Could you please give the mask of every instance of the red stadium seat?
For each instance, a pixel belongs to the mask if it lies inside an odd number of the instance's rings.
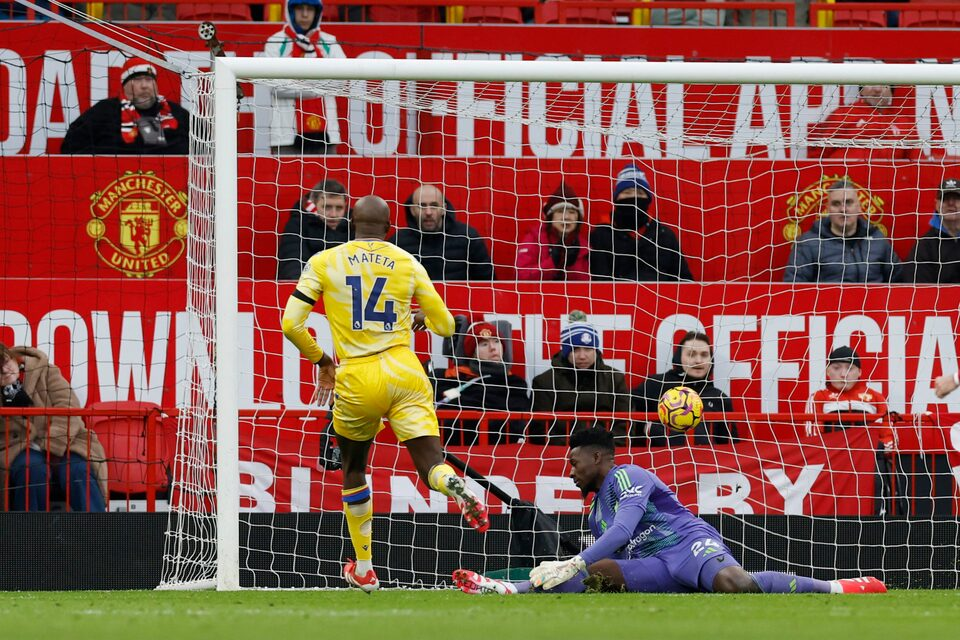
[[[614,9],[598,6],[594,8],[568,8],[564,10],[565,19],[567,24],[616,24],[616,19]],[[557,2],[548,0],[543,4],[539,17],[539,21],[544,24],[555,24],[560,23],[560,9]],[[602,5],[602,0],[598,0],[598,5]]]
[[[523,19],[519,7],[471,6],[464,7],[463,23],[509,24],[523,24]]]
[[[340,6],[328,4],[323,6],[323,10],[321,16],[321,23],[332,22],[341,22],[340,13]]]
[[[905,9],[900,12],[900,18],[899,27],[904,28],[960,28],[960,5],[955,11],[930,9],[926,10],[915,10]]]
[[[252,21],[250,5],[242,3],[217,4],[211,3],[198,3],[194,4],[178,4],[176,10],[177,20],[188,21],[214,20],[227,21]]]
[[[146,419],[138,416],[99,415],[86,417],[88,429],[96,433],[105,450],[108,468],[108,488],[111,493],[132,494],[144,494],[151,487],[158,492],[166,491],[169,486],[169,471],[172,466],[173,450],[166,444],[163,432],[159,425],[153,437],[155,454],[153,458],[148,457],[148,447]],[[132,401],[101,402],[88,405],[89,409],[160,411],[160,407],[152,403]],[[153,476],[152,484],[149,475],[151,465]]]
[[[854,27],[885,28],[888,26],[886,10],[859,10],[849,9],[843,8],[834,9],[833,27]],[[843,5],[838,5],[838,7],[843,7]]]
[[[396,6],[390,6],[378,5],[368,7],[366,13],[368,20],[374,22],[430,23],[438,22],[438,7]]]

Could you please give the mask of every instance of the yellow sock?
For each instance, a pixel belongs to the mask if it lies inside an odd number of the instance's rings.
[[[446,480],[450,476],[456,476],[455,470],[447,464],[442,463],[436,465],[431,468],[428,475],[428,479],[430,487],[448,496],[452,495],[447,486]]]
[[[359,487],[343,490],[342,496],[348,529],[355,552],[358,565],[358,574],[363,575],[369,567],[372,559],[372,502],[370,488],[366,485]]]

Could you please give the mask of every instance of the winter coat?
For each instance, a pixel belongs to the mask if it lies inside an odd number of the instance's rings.
[[[299,203],[291,209],[290,218],[280,237],[278,252],[278,280],[297,280],[309,259],[317,253],[344,243],[352,239],[348,215],[342,219],[334,229],[330,229],[323,218],[317,214],[304,212]]]
[[[674,368],[667,372],[650,376],[633,390],[634,409],[641,412],[656,413],[659,401],[664,392],[677,386],[687,386],[699,394],[704,406],[704,412],[733,412],[732,399],[714,386],[709,375],[702,379],[696,379],[686,376],[681,369]],[[694,443],[699,445],[714,444],[719,445],[731,443],[737,438],[736,424],[723,422],[701,423],[694,430]],[[687,434],[671,432],[658,421],[650,421],[649,426],[649,434],[650,446],[683,446],[687,441]]]
[[[63,458],[67,450],[88,460],[96,474],[103,496],[108,496],[106,455],[103,447],[95,434],[87,430],[80,416],[35,416],[30,419],[29,429],[30,443],[27,442],[28,425],[26,416],[11,416],[6,420],[0,421],[0,431],[4,431],[0,444],[0,489],[4,487],[9,464],[31,444],[37,449]],[[11,352],[24,366],[23,388],[35,407],[81,407],[77,397],[57,366],[50,363],[46,354],[34,348],[22,346],[13,348]]]
[[[577,244],[566,247],[567,252],[577,251],[576,256],[568,267],[558,266],[553,254],[563,251],[558,242],[558,234],[549,231],[549,223],[543,223],[528,230],[519,245],[517,256],[517,280],[570,281],[584,281],[590,279],[588,259],[589,250],[587,233],[581,225],[576,237]]]
[[[624,373],[604,363],[602,357],[598,352],[596,363],[589,369],[577,369],[559,352],[552,357],[551,368],[536,376],[532,382],[534,411],[577,412],[630,412],[631,400]],[[546,428],[552,442],[565,443],[568,429],[566,424],[539,425],[539,429]],[[629,421],[616,421],[611,429],[619,440],[628,433]],[[593,426],[599,422],[579,419],[569,430],[570,433]]]
[[[297,119],[297,100],[302,99],[322,99],[326,138],[330,144],[335,145],[341,142],[336,98],[334,94],[342,92],[347,85],[345,81],[325,81],[321,83],[330,90],[309,91],[304,87],[297,88],[285,86],[275,88],[272,94],[272,105],[270,125],[270,147],[288,146],[296,143],[298,134]],[[297,46],[283,29],[268,38],[264,48],[265,57],[294,57],[293,48]],[[346,59],[344,51],[333,35],[320,31],[316,48],[321,58]]]
[[[532,409],[528,385],[524,379],[512,374],[506,366],[495,363],[479,363],[475,360],[468,360],[470,364],[449,368],[441,378],[435,379],[434,384],[437,409],[453,409],[528,412]],[[452,443],[474,444],[477,440],[478,421],[462,421],[444,421],[448,430],[446,441]],[[501,420],[491,420],[489,424],[489,435],[491,443],[516,439],[524,433],[526,424],[524,420],[512,420],[507,424]],[[447,400],[444,395],[446,391],[457,388],[473,379],[478,381],[461,390],[459,398]],[[479,380],[483,375],[490,376]]]
[[[668,228],[652,219],[647,222],[642,233],[633,231],[615,228],[611,225],[596,226],[590,235],[590,270],[594,280],[669,281],[693,281],[693,276],[681,252],[678,237]]]
[[[189,151],[189,114],[178,103],[168,100],[170,111],[177,121],[177,129],[163,129],[166,146],[146,145],[139,134],[133,142],[127,143],[123,140],[121,132],[121,102],[119,98],[109,98],[100,101],[83,113],[70,125],[61,145],[61,153],[66,154],[156,155],[187,155]],[[137,111],[143,116],[155,116],[161,111],[159,102],[149,109]]]
[[[901,275],[901,264],[889,240],[881,231],[861,217],[858,221],[856,233],[848,238],[837,237],[831,229],[829,217],[823,217],[798,238],[791,252],[786,269],[784,281],[790,283],[822,282],[833,283],[880,283],[899,282]]]
[[[416,216],[412,211],[412,199],[408,199],[404,205],[406,215],[407,227],[399,229],[391,240],[395,244],[415,257],[425,268],[432,281],[455,280],[494,280],[494,271],[490,256],[483,240],[475,229],[457,220],[451,204],[446,201],[446,212],[443,225],[437,232],[421,232]]]
[[[908,283],[960,283],[960,237],[952,234],[944,228],[932,228],[917,241],[904,265],[903,282]]]

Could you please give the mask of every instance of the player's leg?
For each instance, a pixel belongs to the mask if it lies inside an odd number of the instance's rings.
[[[749,593],[753,592],[774,593],[883,593],[887,590],[882,582],[872,577],[827,581],[772,571],[749,573],[739,567],[728,567],[715,574],[712,591],[720,593]]]
[[[342,499],[344,506],[344,513],[356,560],[348,560],[344,570],[345,579],[352,585],[369,592],[377,589],[379,584],[372,566],[372,519],[373,515],[372,496],[366,480],[367,461],[372,440],[362,441],[352,440],[338,433],[337,440],[341,451],[343,480]]]
[[[484,532],[490,527],[486,507],[480,499],[467,488],[465,482],[444,460],[434,405],[433,391],[420,363],[415,354],[407,348],[394,348],[382,353],[382,372],[392,392],[387,417],[399,441],[405,445],[421,478],[429,487],[455,499],[469,525],[480,532]]]
[[[419,474],[427,485],[443,494],[454,498],[468,524],[473,528],[482,533],[489,529],[489,520],[487,508],[481,499],[468,489],[463,478],[457,475],[456,471],[444,461],[439,436],[421,436],[404,441]]]
[[[333,425],[341,455],[343,482],[342,496],[345,517],[356,560],[349,560],[344,568],[344,578],[349,584],[370,593],[380,587],[372,565],[372,530],[373,508],[371,492],[366,480],[369,452],[374,437],[382,427],[381,421],[384,409],[383,393],[375,371],[379,366],[374,362],[348,362],[338,370],[336,385],[336,399],[333,412]]]

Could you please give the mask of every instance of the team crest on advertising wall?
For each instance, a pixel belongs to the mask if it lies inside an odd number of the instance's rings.
[[[104,263],[130,277],[150,277],[172,266],[182,255],[186,246],[185,239],[188,231],[186,193],[175,189],[168,183],[156,176],[154,172],[128,171],[101,191],[95,192],[90,196],[92,217],[86,228],[88,235],[93,238],[95,251]]]
[[[848,180],[855,186],[863,215],[869,223],[878,228],[885,236],[889,235],[887,227],[882,223],[881,219],[884,214],[883,207],[885,203],[882,198],[871,194],[868,189],[847,176],[837,175],[823,175],[820,180],[807,186],[803,190],[787,199],[787,215],[788,221],[783,230],[784,239],[793,242],[802,232],[801,226],[810,227],[803,224],[808,216],[820,217],[827,214],[827,199],[828,189],[831,184],[842,179]]]

